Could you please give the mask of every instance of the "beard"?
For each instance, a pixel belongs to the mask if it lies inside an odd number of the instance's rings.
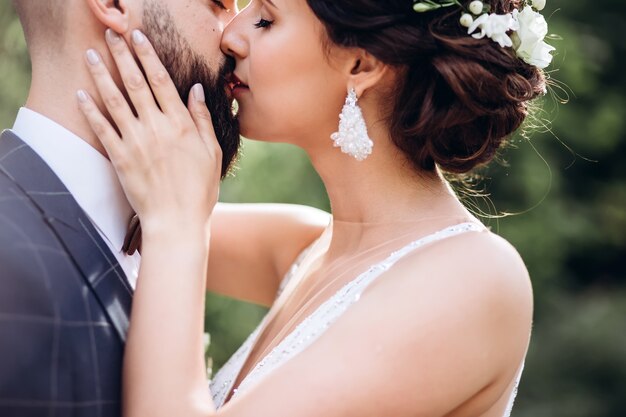
[[[179,32],[167,8],[158,1],[144,1],[143,30],[152,43],[159,58],[170,75],[177,90],[182,100],[186,105],[192,86],[200,82],[205,90],[206,103],[212,117],[212,121],[216,136],[223,153],[222,170],[222,178],[227,174],[237,155],[240,147],[239,124],[237,118],[233,114],[231,102],[227,94],[228,80],[227,75],[231,73],[234,68],[234,61],[231,57],[227,57],[219,68],[211,68],[203,57],[193,51],[186,39]]]

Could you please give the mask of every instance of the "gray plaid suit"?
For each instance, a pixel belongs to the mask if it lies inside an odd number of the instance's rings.
[[[121,373],[124,343],[132,299],[132,291],[120,266],[87,217],[61,182],[37,154],[9,130],[0,135],[0,417],[46,416],[51,417],[116,417],[120,415]]]

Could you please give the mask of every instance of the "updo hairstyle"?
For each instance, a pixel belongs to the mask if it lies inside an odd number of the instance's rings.
[[[414,12],[412,0],[307,0],[309,6],[325,27],[329,41],[341,47],[356,47],[365,50],[381,61],[400,70],[399,84],[388,101],[387,120],[393,140],[419,170],[433,171],[437,165],[445,172],[462,174],[491,161],[507,138],[521,126],[528,114],[530,101],[545,93],[546,79],[543,71],[518,58],[512,48],[504,48],[488,38],[474,40],[459,22],[461,11],[457,8],[445,8],[425,13]],[[519,0],[484,0],[485,4],[491,4],[491,11],[500,14],[507,13],[520,6]]]

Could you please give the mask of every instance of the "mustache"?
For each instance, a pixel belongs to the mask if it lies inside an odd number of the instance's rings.
[[[226,56],[225,61],[220,70],[218,74],[218,82],[225,85],[229,83],[231,74],[234,72],[236,65],[235,59],[230,56]]]

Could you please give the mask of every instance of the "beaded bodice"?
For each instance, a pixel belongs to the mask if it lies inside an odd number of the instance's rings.
[[[304,320],[269,353],[259,361],[233,392],[233,397],[244,391],[266,375],[301,352],[307,347],[313,343],[351,306],[358,301],[362,294],[368,286],[403,257],[417,249],[430,243],[467,232],[484,230],[484,226],[474,223],[465,223],[450,227],[415,241],[394,252],[381,262],[375,264],[348,283],[323,303],[310,315]],[[265,326],[269,313],[244,343],[215,376],[211,383],[211,390],[216,408],[220,408],[225,402],[261,331]],[[306,253],[303,253],[296,261],[284,278],[281,288],[291,279],[297,270],[300,262]]]

